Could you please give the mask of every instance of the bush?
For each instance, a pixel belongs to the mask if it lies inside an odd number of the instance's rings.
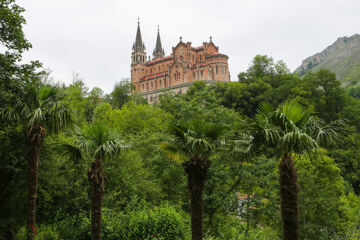
[[[141,239],[146,240],[150,239],[155,240],[166,240],[185,239],[185,224],[183,221],[183,217],[171,206],[166,205],[164,206],[152,209],[145,209],[138,212],[133,212],[129,217],[128,231],[127,235],[129,240],[136,240]]]
[[[62,240],[62,238],[60,238],[60,234],[58,233],[54,227],[47,225],[40,225],[37,230],[37,234],[34,240]],[[26,228],[24,227],[22,227],[16,236],[16,239],[19,240],[26,240]]]
[[[85,240],[90,239],[91,235],[90,234],[90,220],[85,214],[81,213],[80,214],[72,216],[67,217],[62,220],[57,222],[56,227],[57,225],[57,230],[60,234],[63,239],[66,240],[74,240],[72,239],[81,240]]]
[[[266,227],[262,229],[260,228],[250,229],[247,234],[243,232],[239,234],[235,234],[229,238],[229,236],[225,236],[221,234],[217,237],[209,236],[205,237],[204,240],[221,240],[225,239],[230,240],[279,240],[281,239],[278,232],[268,227]]]

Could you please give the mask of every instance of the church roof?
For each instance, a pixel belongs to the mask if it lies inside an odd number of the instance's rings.
[[[138,50],[143,51],[145,48],[145,46],[142,40],[142,38],[140,28],[140,24],[138,20],[138,25],[137,30],[135,44],[134,42],[133,49],[135,51],[140,51]]]
[[[159,28],[158,29],[156,44],[155,48],[153,52],[154,58],[162,58],[165,54],[163,49],[162,46],[160,37]]]
[[[173,57],[173,55],[170,55],[162,58],[158,58],[151,61],[149,61],[145,64],[157,63],[155,62],[165,61],[169,59],[172,59]]]

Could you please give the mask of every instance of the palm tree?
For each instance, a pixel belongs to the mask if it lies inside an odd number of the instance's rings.
[[[188,181],[188,190],[190,194],[191,219],[192,237],[193,240],[202,240],[202,227],[203,205],[203,200],[202,196],[211,160],[219,157],[220,146],[224,144],[220,139],[223,133],[223,128],[219,125],[209,123],[199,119],[194,119],[189,121],[176,124],[170,126],[170,133],[172,137],[171,141],[161,143],[160,146],[168,157],[176,163],[181,163],[187,175]]]
[[[12,104],[0,109],[0,116],[4,119],[19,122],[24,126],[27,143],[28,176],[27,187],[28,194],[27,199],[27,239],[33,239],[36,234],[35,220],[36,212],[37,185],[39,156],[42,144],[48,132],[49,133],[57,133],[63,128],[71,122],[70,110],[61,102],[63,95],[58,88],[51,86],[42,84],[35,80],[25,80],[19,83],[19,92]]]
[[[346,132],[344,122],[340,120],[332,122],[326,125],[322,120],[315,118],[313,108],[306,108],[295,102],[286,101],[282,104],[274,111],[265,105],[260,106],[256,115],[255,119],[245,118],[242,124],[244,128],[245,136],[248,136],[249,146],[246,150],[251,153],[253,149],[258,149],[262,145],[271,146],[280,158],[279,168],[280,180],[281,213],[283,224],[283,240],[295,240],[299,239],[298,212],[298,186],[297,173],[294,164],[294,154],[310,153],[315,149],[321,146],[326,147],[333,146],[341,140]]]
[[[102,206],[104,191],[104,182],[103,161],[108,158],[112,158],[116,154],[122,149],[126,147],[121,141],[117,133],[104,124],[102,123],[96,123],[86,127],[83,131],[75,126],[73,133],[75,138],[74,143],[65,145],[67,152],[73,158],[89,158],[93,160],[88,171],[88,178],[90,185],[91,209],[91,240],[101,240],[101,224]]]

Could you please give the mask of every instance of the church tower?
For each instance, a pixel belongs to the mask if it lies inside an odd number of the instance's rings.
[[[142,40],[140,28],[139,18],[138,20],[138,25],[137,29],[136,38],[132,48],[132,65],[137,64],[144,64],[146,61],[146,57],[145,46]]]
[[[134,85],[135,83],[135,85],[137,89],[141,86],[139,82],[142,77],[146,75],[145,74],[144,70],[146,66],[145,64],[146,62],[146,57],[145,46],[142,40],[140,28],[139,17],[138,20],[138,25],[137,29],[136,38],[132,48],[131,65],[131,80]]]
[[[158,27],[158,31],[157,35],[156,46],[153,52],[153,59],[162,58],[165,56],[165,53],[162,47],[161,42],[159,30],[159,25]]]

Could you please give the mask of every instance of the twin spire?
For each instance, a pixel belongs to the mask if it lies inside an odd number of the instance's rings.
[[[142,40],[140,28],[140,21],[138,17],[138,25],[137,30],[135,43],[133,45],[133,52],[144,52],[145,50],[145,46]]]
[[[160,36],[159,29],[159,25],[158,27],[158,31],[157,35],[156,46],[153,52],[153,55],[154,59],[159,58],[161,58],[165,56],[165,53],[162,47]]]
[[[133,52],[145,52],[145,46],[142,40],[140,28],[140,21],[138,17],[138,25],[137,30],[135,43],[133,45]],[[164,57],[165,55],[164,49],[162,47],[160,36],[159,27],[158,25],[158,28],[156,44],[155,48],[153,52],[153,58],[155,59]]]

